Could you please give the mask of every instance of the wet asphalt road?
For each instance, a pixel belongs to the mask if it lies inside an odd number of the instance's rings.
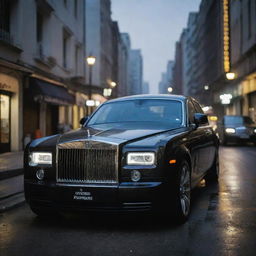
[[[193,200],[192,211],[189,221],[183,225],[167,224],[149,216],[97,216],[93,217],[71,216],[53,220],[48,219],[42,220],[38,218],[30,211],[29,207],[25,205],[0,215],[0,256],[45,255],[156,255],[208,255],[228,255],[237,256],[256,255],[256,147],[234,147],[230,146],[220,149],[221,172],[219,185],[213,184],[209,186],[197,188],[193,193]]]

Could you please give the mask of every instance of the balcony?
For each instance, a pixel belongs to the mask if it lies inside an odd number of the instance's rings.
[[[45,50],[45,48],[42,42],[39,42],[37,45],[36,54],[34,59],[41,64],[42,64],[48,67],[49,68],[53,68],[56,64],[56,60],[55,58],[51,56],[47,56]]]
[[[13,38],[10,33],[11,32],[9,32],[5,30],[0,28],[0,43],[1,43],[8,47],[13,48],[11,49],[19,53],[22,52],[21,46],[15,42]]]

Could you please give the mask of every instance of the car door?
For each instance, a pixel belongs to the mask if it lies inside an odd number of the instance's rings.
[[[187,100],[188,116],[188,125],[191,127],[189,135],[189,148],[192,159],[192,174],[191,172],[192,181],[196,181],[200,178],[202,171],[202,157],[201,157],[203,150],[203,142],[205,138],[205,134],[203,130],[199,128],[195,129],[194,116],[196,112],[194,105],[191,100]]]
[[[202,134],[202,139],[203,139],[200,144],[201,144],[200,157],[200,172],[202,176],[212,165],[216,152],[216,148],[214,140],[215,135],[213,130],[209,123],[208,124],[198,127],[198,130],[201,130]],[[194,100],[193,101],[193,102],[196,112],[204,114],[204,113],[199,103]]]

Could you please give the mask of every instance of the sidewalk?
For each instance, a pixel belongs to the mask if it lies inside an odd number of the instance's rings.
[[[22,174],[23,174],[23,151],[19,151],[21,152],[11,152],[0,154],[0,180],[16,176]]]
[[[19,152],[11,152],[0,154],[0,213],[24,203],[25,200],[23,190],[23,151]]]

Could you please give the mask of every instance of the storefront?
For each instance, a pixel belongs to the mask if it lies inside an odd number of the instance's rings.
[[[64,86],[52,83],[48,81],[35,78],[30,78],[27,86],[24,90],[24,132],[25,136],[29,136],[33,139],[39,137],[52,135],[60,132],[60,117],[62,114],[62,109],[67,109],[67,112],[75,103],[75,96],[70,93]],[[66,125],[67,119],[66,114],[64,119]]]
[[[23,131],[19,130],[22,119],[20,115],[20,111],[22,111],[20,107],[21,103],[19,80],[15,77],[8,74],[2,73],[0,71],[0,153],[11,151],[17,151],[21,149],[20,147],[21,141],[22,132]]]

